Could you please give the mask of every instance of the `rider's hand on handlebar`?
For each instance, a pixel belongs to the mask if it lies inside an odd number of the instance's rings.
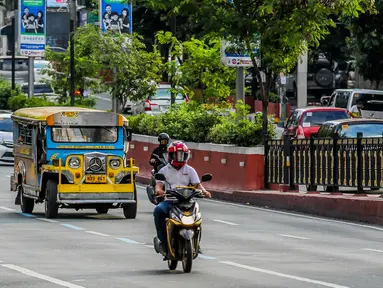
[[[203,196],[207,198],[211,198],[211,193],[207,191],[203,192],[202,191]]]
[[[156,196],[160,197],[164,197],[165,193],[165,191],[161,190],[160,191],[156,191]]]

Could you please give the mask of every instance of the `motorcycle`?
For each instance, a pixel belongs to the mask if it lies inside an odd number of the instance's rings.
[[[155,184],[156,186],[155,173],[156,175],[155,169],[152,169],[151,172],[151,185],[149,185],[146,187],[147,195],[149,199],[149,200],[152,204],[157,205],[161,202],[162,202],[163,198],[161,197],[156,197],[155,194]],[[158,167],[158,171],[163,167],[167,165],[168,163],[165,156],[165,154],[163,158],[161,158],[156,155],[152,155],[161,163]],[[149,162],[151,166],[153,164]]]
[[[156,174],[154,179],[161,181],[165,181],[165,195],[166,199],[163,201],[170,201],[172,205],[168,218],[166,218],[166,231],[167,235],[168,251],[167,255],[160,250],[160,243],[157,237],[154,238],[154,248],[157,253],[161,253],[164,257],[164,261],[168,260],[168,266],[170,270],[175,270],[177,267],[178,261],[182,261],[183,270],[186,274],[191,272],[193,260],[198,257],[199,249],[199,245],[201,238],[201,226],[202,218],[198,203],[194,201],[194,198],[203,198],[202,191],[197,189],[193,186],[180,186],[173,189],[166,189],[166,188],[170,186],[163,174]],[[212,178],[212,174],[204,174],[200,182],[209,182]]]

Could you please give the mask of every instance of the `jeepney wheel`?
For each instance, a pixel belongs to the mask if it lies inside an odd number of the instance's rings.
[[[33,212],[34,206],[34,199],[28,198],[24,196],[23,191],[23,187],[20,185],[18,189],[19,189],[20,196],[21,200],[20,203],[21,207],[21,211],[24,213],[28,213],[29,214]]]
[[[100,214],[107,214],[109,210],[109,208],[105,207],[100,207],[96,208],[97,213]]]
[[[134,200],[136,200],[136,203],[126,203],[122,205],[124,215],[126,219],[135,219],[137,214],[137,208],[138,204],[137,193],[136,184],[134,184]]]
[[[53,180],[49,179],[47,182],[46,186],[45,197],[45,214],[46,218],[56,218],[58,214],[57,193],[57,182]]]

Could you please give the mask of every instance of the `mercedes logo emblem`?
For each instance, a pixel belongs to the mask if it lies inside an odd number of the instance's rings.
[[[89,163],[89,166],[92,171],[99,171],[102,167],[102,161],[98,158],[92,158]]]

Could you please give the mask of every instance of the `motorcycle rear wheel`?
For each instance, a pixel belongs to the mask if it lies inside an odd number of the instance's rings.
[[[177,260],[168,260],[168,264],[169,270],[175,270],[177,268],[178,262]]]
[[[193,253],[192,240],[185,240],[184,247],[184,257],[182,261],[183,271],[186,273],[190,273],[192,269],[193,257]]]

